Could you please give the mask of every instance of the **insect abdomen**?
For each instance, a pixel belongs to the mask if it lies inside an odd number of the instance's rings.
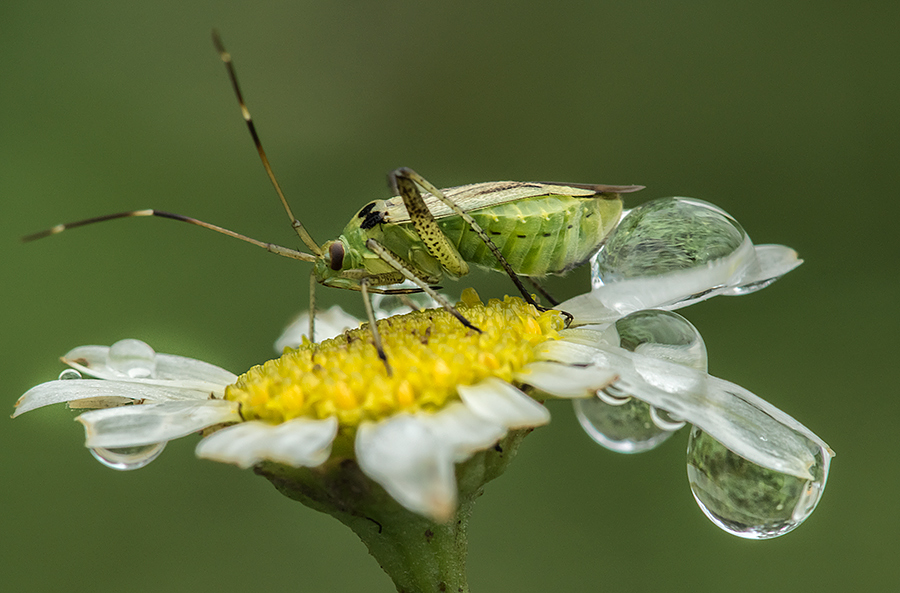
[[[584,198],[560,195],[552,195],[519,200],[468,212],[485,231],[515,271],[525,276],[539,276],[563,272],[585,261],[598,250],[604,239],[618,221],[622,207],[621,200],[595,197]],[[492,253],[467,223],[456,215],[438,220],[439,225],[466,261],[495,270],[502,270]]]

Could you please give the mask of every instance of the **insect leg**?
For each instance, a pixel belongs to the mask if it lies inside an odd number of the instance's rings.
[[[316,296],[315,296],[317,280],[315,274],[315,270],[313,269],[310,274],[309,305],[309,331],[308,335],[311,342],[315,342],[315,323],[316,301]]]
[[[487,246],[519,290],[525,301],[539,309],[544,310],[533,298],[522,282],[518,275],[511,267],[495,244],[471,216],[446,196],[435,186],[411,169],[404,167],[391,172],[391,178],[397,182],[398,190],[401,189],[399,180],[406,179],[419,185],[453,210],[456,214],[462,218]],[[424,207],[424,202],[419,194],[419,199]],[[409,218],[413,219],[411,211]],[[404,202],[406,206],[406,196]]]
[[[442,267],[455,277],[460,277],[469,273],[468,265],[440,228],[425,203],[413,179],[404,174],[404,169],[400,169],[391,173],[391,184],[395,186],[403,201],[416,232],[425,245],[428,252],[437,259]]]
[[[540,295],[546,299],[553,306],[559,305],[559,301],[549,294],[543,286],[536,280],[532,277],[526,277],[530,284],[537,290]]]
[[[363,299],[369,324],[369,328],[373,337],[373,341],[379,357],[385,366],[388,377],[392,375],[392,369],[388,361],[383,348],[373,309],[368,291],[368,279],[363,278],[360,282],[360,289]]]
[[[480,333],[483,333],[480,329],[467,320],[449,301],[430,287],[426,282],[416,276],[404,266],[396,256],[374,239],[368,239],[366,243],[366,247],[399,272],[406,278],[414,283],[445,309],[460,321],[463,325]]]

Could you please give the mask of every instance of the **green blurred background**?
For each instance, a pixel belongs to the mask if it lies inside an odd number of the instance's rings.
[[[201,358],[239,372],[274,355],[271,344],[288,318],[306,305],[308,267],[204,231],[163,220],[117,221],[23,246],[18,237],[57,223],[126,209],[154,207],[194,216],[267,241],[298,244],[262,171],[208,34],[216,26],[232,54],[273,166],[296,210],[319,241],[334,237],[360,205],[386,194],[385,173],[410,165],[439,186],[503,179],[645,184],[631,204],[660,196],[685,195],[713,201],[739,219],[756,243],[777,242],[795,247],[807,263],[782,281],[752,297],[714,299],[685,311],[708,341],[711,372],[747,387],[807,424],[838,452],[819,510],[793,534],[763,543],[727,536],[704,518],[691,497],[685,474],[685,431],[654,452],[630,457],[606,452],[583,435],[567,405],[553,405],[554,422],[529,437],[508,474],[488,486],[470,527],[470,583],[475,591],[887,591],[900,589],[898,479],[891,441],[898,420],[896,318],[900,105],[900,4],[893,2],[778,2],[444,2],[6,2],[0,8],[0,155],[3,391],[8,410],[24,390],[59,374],[58,356],[75,346],[139,337],[159,350]],[[289,501],[253,473],[193,458],[194,438],[173,442],[162,457],[142,471],[119,473],[103,468],[83,449],[82,431],[59,406],[5,422],[0,430],[0,588],[9,591],[392,591],[391,584],[352,533],[335,521]],[[513,291],[499,275],[480,274],[448,288],[475,285],[487,297]],[[585,290],[588,272],[581,270],[551,285],[562,296]],[[323,289],[320,299],[362,314],[358,295]]]

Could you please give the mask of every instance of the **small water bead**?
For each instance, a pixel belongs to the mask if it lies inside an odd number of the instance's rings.
[[[595,442],[612,451],[619,453],[639,453],[653,449],[669,438],[673,433],[659,428],[651,418],[649,406],[645,403],[635,399],[629,399],[618,405],[610,405],[598,397],[594,398],[574,400],[573,405],[578,419],[583,429]]]
[[[103,465],[112,469],[123,471],[139,469],[147,465],[158,457],[166,447],[166,442],[123,448],[89,448],[90,453]]]
[[[131,378],[151,378],[156,371],[156,352],[147,344],[137,339],[125,339],[117,342],[111,346],[107,355],[107,365],[114,371]]]
[[[66,369],[61,372],[58,377],[59,380],[77,380],[82,378],[82,374],[78,371],[70,368],[71,369]]]
[[[759,466],[732,452],[706,433],[695,427],[691,431],[688,447],[687,473],[694,498],[708,518],[725,531],[737,536],[750,539],[768,539],[782,535],[796,528],[812,513],[824,490],[831,455],[810,440],[809,446],[816,463],[809,469],[812,480],[785,474]]]
[[[614,385],[599,392],[595,398],[573,401],[573,407],[583,428],[596,442],[613,451],[623,453],[636,453],[650,450],[661,444],[684,425],[682,421],[631,396]],[[690,322],[674,312],[655,310],[637,311],[618,320],[603,335],[607,342],[629,351],[695,368],[705,372],[707,365],[707,351],[701,336]],[[653,377],[651,381],[664,389],[668,382],[679,380],[671,376]]]

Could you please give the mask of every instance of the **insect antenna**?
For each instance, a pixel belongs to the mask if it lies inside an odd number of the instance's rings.
[[[54,235],[73,228],[122,218],[155,216],[184,222],[214,231],[227,236],[241,240],[265,249],[270,252],[286,257],[303,261],[316,262],[316,256],[285,247],[270,243],[263,242],[210,223],[182,215],[151,209],[143,209],[104,215],[64,224],[60,224],[48,229],[22,237],[23,242],[28,242]]]
[[[231,55],[226,50],[217,31],[212,30],[212,39],[215,47],[226,68],[241,110],[242,115],[247,125],[260,158],[267,174],[278,195],[295,231],[306,246],[317,256],[322,255],[322,251],[301,222],[295,217],[274,174],[262,145],[249,111],[243,98],[232,61]]]

